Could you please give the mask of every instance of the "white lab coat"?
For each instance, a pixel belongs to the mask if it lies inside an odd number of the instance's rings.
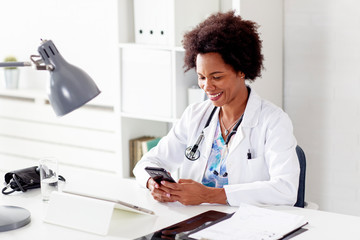
[[[293,126],[288,116],[282,109],[259,97],[254,90],[251,90],[242,122],[229,144],[229,152],[226,164],[228,175],[228,185],[224,186],[228,203],[233,206],[238,206],[241,202],[258,205],[294,205],[296,201],[300,170],[295,148],[297,143],[293,133]],[[157,166],[162,167],[171,172],[175,171],[180,168],[180,178],[193,180],[201,182],[211,150],[218,119],[219,107],[208,127],[204,129],[205,124],[213,108],[212,101],[208,100],[200,103],[190,105],[184,112],[181,118],[173,127],[167,135],[163,137],[157,146],[143,156],[134,169],[134,174],[138,182],[145,187],[149,176],[143,169],[147,166]],[[194,144],[203,129],[204,132],[204,139],[199,147],[201,155],[197,161],[189,161],[184,155],[186,147]],[[247,159],[247,153],[250,148],[252,159]]]

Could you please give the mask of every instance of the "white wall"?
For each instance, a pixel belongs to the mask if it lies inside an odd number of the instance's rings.
[[[319,204],[320,209],[342,213],[360,215],[360,94],[360,2],[355,0],[285,0],[285,20],[284,91],[284,105],[286,110],[292,118],[298,143],[303,147],[306,153],[308,166],[307,171],[306,198]]]

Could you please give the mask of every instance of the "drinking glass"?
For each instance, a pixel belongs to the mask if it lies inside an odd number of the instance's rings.
[[[41,189],[42,197],[43,201],[48,201],[50,198],[51,192],[59,190],[58,189],[58,159],[55,157],[44,157],[39,160],[39,166],[41,185]]]

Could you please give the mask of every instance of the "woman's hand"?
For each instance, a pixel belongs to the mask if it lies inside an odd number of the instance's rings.
[[[162,181],[158,189],[162,191],[158,193],[169,202],[178,201],[185,205],[197,205],[203,203],[215,203],[226,204],[226,196],[224,188],[213,188],[205,186],[200,183],[190,179],[180,179],[178,183],[171,183],[166,181]]]
[[[170,194],[165,191],[164,192],[164,187],[160,184],[157,183],[151,178],[150,177],[147,183],[147,187],[150,191],[154,199],[160,202],[172,202],[176,201],[170,198]]]

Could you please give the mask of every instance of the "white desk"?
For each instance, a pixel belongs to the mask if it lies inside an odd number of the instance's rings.
[[[236,207],[231,207],[215,205],[195,206],[183,206],[179,204],[164,204],[154,201],[150,196],[148,191],[137,186],[136,182],[132,180],[123,180],[117,179],[117,182],[112,182],[111,186],[118,185],[117,190],[121,193],[121,188],[126,185],[126,194],[129,199],[133,198],[136,203],[144,203],[145,207],[153,209],[158,216],[153,216],[140,214],[118,210],[114,211],[109,232],[107,236],[101,236],[58,226],[42,222],[43,216],[46,210],[47,204],[42,202],[40,189],[30,190],[25,193],[21,193],[17,192],[11,195],[1,195],[1,205],[10,205],[19,206],[28,209],[31,213],[31,222],[26,226],[16,230],[0,233],[0,240],[37,239],[37,240],[84,239],[88,240],[107,239],[133,239],[165,227],[211,209],[227,212],[232,212],[236,211]],[[272,209],[305,216],[310,223],[306,227],[307,231],[293,238],[294,240],[309,239],[360,239],[360,217],[351,216],[332,213],[308,209],[304,209],[292,207],[270,207]],[[84,178],[79,177],[75,178],[64,175],[67,179],[67,184],[80,184],[84,185]],[[99,190],[105,192],[114,192],[114,190],[104,188]]]

